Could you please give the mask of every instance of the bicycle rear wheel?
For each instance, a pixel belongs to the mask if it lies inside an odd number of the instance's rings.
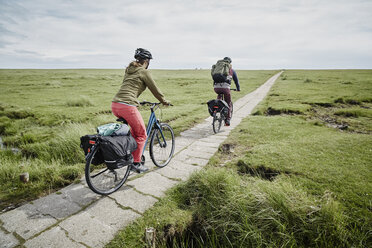
[[[173,155],[175,147],[175,141],[173,129],[167,124],[165,123],[161,123],[160,126],[161,126],[161,130],[157,129],[155,129],[151,137],[149,153],[152,160],[157,167],[163,167],[167,165],[170,161]]]
[[[130,169],[131,165],[126,165],[120,168],[116,169],[108,169],[105,163],[103,163],[96,165],[92,164],[93,159],[97,152],[100,147],[96,147],[88,156],[86,162],[85,171],[85,175],[86,181],[88,185],[91,190],[98,194],[105,195],[111,194],[119,189],[124,183],[127,179],[130,173]]]
[[[221,127],[222,121],[224,118],[222,113],[220,112],[214,112],[213,115],[213,123],[212,121],[213,130],[215,134],[219,132]]]

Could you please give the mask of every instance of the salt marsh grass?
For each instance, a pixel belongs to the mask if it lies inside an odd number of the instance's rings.
[[[144,245],[142,237],[144,228],[150,226],[155,227],[158,233],[157,247],[370,247],[372,243],[371,229],[372,145],[371,141],[372,123],[372,107],[371,103],[372,81],[372,70],[335,70],[333,71],[285,71],[275,84],[265,99],[255,110],[255,115],[245,119],[239,126],[234,129],[204,170],[192,175],[190,179],[173,189],[140,219],[120,232],[107,247],[140,247]]]
[[[111,101],[121,84],[125,70],[0,70],[0,134],[5,150],[0,150],[0,209],[49,193],[80,178],[84,170],[84,155],[80,146],[80,136],[87,134],[95,134],[97,126],[117,120],[111,113]],[[166,97],[173,103],[174,107],[162,108],[162,120],[169,123],[174,129],[177,134],[199,122],[208,116],[206,102],[215,97],[209,70],[152,70],[153,77]],[[274,71],[238,71],[242,88],[242,92],[234,92],[232,99],[236,99],[255,89],[274,73]],[[21,172],[30,172],[30,182],[26,184],[20,182],[18,177]],[[149,91],[145,91],[140,100],[157,101]],[[146,123],[149,115],[149,108],[140,108]],[[12,154],[11,149],[16,153]]]

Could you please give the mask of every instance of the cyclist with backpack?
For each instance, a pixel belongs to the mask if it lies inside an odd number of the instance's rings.
[[[130,63],[126,69],[122,84],[119,90],[112,100],[112,112],[116,117],[125,119],[131,128],[131,133],[137,143],[137,149],[133,153],[134,164],[133,164],[132,169],[139,173],[149,170],[143,165],[141,165],[141,156],[147,137],[145,124],[141,115],[137,108],[139,104],[138,98],[145,89],[149,88],[153,95],[164,105],[168,105],[170,104],[156,85],[149,71],[147,70],[153,55],[148,50],[141,48],[136,49],[134,57],[136,60]]]
[[[238,78],[236,72],[232,68],[231,62],[232,62],[231,58],[226,57],[222,60],[218,60],[216,64],[212,66],[211,74],[214,82],[214,90],[218,95],[218,99],[221,99],[220,94],[223,94],[226,102],[228,103],[229,107],[228,117],[225,121],[225,126],[230,126],[231,113],[232,105],[230,90],[231,84],[231,80],[233,80],[236,86],[236,90],[240,92],[240,86]]]

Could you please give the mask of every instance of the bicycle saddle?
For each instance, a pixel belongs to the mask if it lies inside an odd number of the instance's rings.
[[[125,119],[120,117],[121,118],[119,118],[115,121],[121,122],[125,124],[129,124],[128,123]]]

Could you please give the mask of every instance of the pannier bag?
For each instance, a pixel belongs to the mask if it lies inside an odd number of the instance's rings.
[[[213,112],[216,110],[218,112],[222,112],[226,115],[227,115],[229,108],[228,104],[223,100],[215,99],[214,99],[207,102],[208,108],[208,110],[211,116],[213,116]]]
[[[129,129],[128,125],[124,124],[116,123],[110,123],[108,124],[107,124],[97,127],[97,133],[101,135],[102,136],[117,136],[128,135],[129,131]]]
[[[92,146],[97,143],[97,141],[99,137],[100,136],[96,134],[94,135],[86,135],[81,137],[80,140],[81,141],[80,146],[84,151],[85,156],[87,156],[88,153],[90,153]],[[95,155],[95,156],[92,161],[92,164],[96,165],[104,163],[104,159],[102,154],[100,150],[98,150]]]
[[[98,142],[100,143],[99,148],[96,153],[92,161],[92,164],[97,165],[105,163],[109,169],[114,169],[133,163],[133,158],[131,153],[137,149],[137,144],[136,142],[130,133],[128,125],[116,123],[111,123],[98,127],[97,130],[98,134],[92,135],[85,135],[80,138],[81,143],[80,146],[84,151],[86,158],[88,153],[90,153],[92,146]]]
[[[211,73],[211,75],[214,81],[214,83],[218,83],[227,82],[229,81],[227,76],[229,75],[230,65],[228,61],[222,60],[218,60],[216,64],[212,66]]]
[[[132,152],[137,149],[137,144],[135,140],[129,132],[129,135],[123,136],[103,136],[99,137],[100,143],[100,149],[104,159],[104,161],[109,169],[113,169],[127,165],[133,163]]]

